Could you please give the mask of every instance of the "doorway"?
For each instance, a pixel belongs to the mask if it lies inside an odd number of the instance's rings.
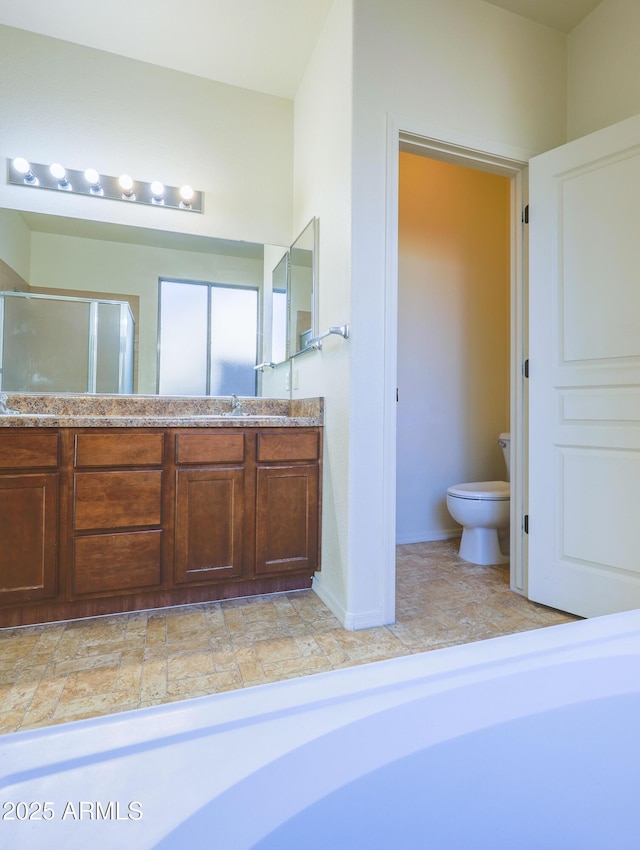
[[[389,229],[388,276],[390,282],[387,318],[387,337],[391,346],[387,360],[387,380],[397,387],[398,346],[399,342],[397,289],[398,271],[398,204],[399,184],[398,145],[401,153],[408,153],[508,178],[509,212],[508,230],[509,326],[509,406],[508,415],[501,413],[512,436],[511,449],[511,477],[514,482],[511,495],[511,589],[526,595],[526,555],[522,523],[526,485],[524,416],[525,410],[525,389],[521,371],[526,347],[524,328],[524,307],[526,294],[525,255],[521,216],[525,186],[526,162],[505,156],[495,155],[404,132],[390,126],[390,139],[396,147],[389,155],[388,212]],[[387,562],[394,565],[387,574],[386,590],[387,610],[391,610],[394,597],[396,528],[396,488],[389,486],[387,490],[388,504],[394,518],[393,541],[388,537]],[[385,452],[389,469],[397,469],[397,394],[394,388],[394,405],[389,404],[386,413],[388,441]],[[503,469],[499,453],[494,460],[497,467]],[[391,156],[396,160],[391,167]]]
[[[397,442],[397,542],[402,544],[446,539],[460,535],[460,528],[451,518],[445,504],[446,488],[459,482],[505,480],[507,473],[498,439],[510,426],[510,180],[506,176],[401,151],[399,171],[398,365]]]

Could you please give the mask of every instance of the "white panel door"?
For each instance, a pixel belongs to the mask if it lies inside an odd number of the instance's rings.
[[[587,617],[640,607],[640,115],[532,159],[530,166],[530,320],[529,439],[530,461],[529,510],[529,598],[547,605]]]

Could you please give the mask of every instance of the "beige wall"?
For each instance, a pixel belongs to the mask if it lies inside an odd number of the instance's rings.
[[[399,250],[398,431],[397,540],[403,542],[440,539],[458,534],[460,529],[447,512],[445,498],[447,486],[463,482],[506,479],[502,453],[496,442],[500,432],[509,430],[509,396],[510,182],[508,178],[403,152],[400,156]]]
[[[604,0],[587,18],[571,32],[568,38],[568,139],[574,139],[640,113],[640,3],[636,0]]]

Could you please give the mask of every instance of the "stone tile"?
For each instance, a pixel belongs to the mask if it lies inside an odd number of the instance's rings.
[[[196,650],[203,651],[208,651],[210,648],[210,639],[207,633],[205,631],[193,633],[181,634],[177,632],[172,636],[171,640],[168,640],[166,646],[169,654]]]
[[[244,632],[246,626],[242,609],[238,607],[228,604],[223,608],[224,619],[227,627],[231,634],[235,632]]]
[[[0,665],[4,666],[12,664],[17,660],[19,660],[32,653],[39,642],[39,635],[26,635],[14,634],[0,639]]]
[[[167,659],[167,676],[169,684],[172,680],[181,679],[187,677],[199,677],[208,674],[212,674],[214,670],[213,660],[211,652],[186,652],[170,655]]]
[[[66,677],[61,677],[57,678],[43,678],[39,684],[35,692],[32,700],[24,716],[23,726],[30,727],[34,725],[43,725],[52,719],[58,704],[60,696],[65,685]]]
[[[225,670],[235,669],[237,668],[237,664],[235,652],[232,646],[230,644],[223,646],[216,646],[212,652],[214,668],[216,672],[221,672]]]
[[[162,698],[167,694],[167,661],[165,657],[147,660],[143,663],[140,696],[141,701],[145,701]]]
[[[115,686],[116,691],[128,694],[132,698],[139,699],[142,675],[142,660],[136,653],[132,653],[123,657],[118,670]]]
[[[12,733],[21,730],[25,711],[21,709],[15,709],[8,711],[0,711],[0,734]]]
[[[101,667],[117,666],[120,662],[122,655],[121,650],[106,654],[84,655],[67,660],[59,661],[54,659],[47,667],[49,673],[56,676],[72,674]]]
[[[216,631],[226,632],[227,628],[223,611],[220,603],[212,603],[203,609],[203,616],[208,628],[209,632],[218,632]]]
[[[154,615],[149,616],[147,623],[146,636],[146,643],[148,647],[150,644],[166,643],[167,635],[167,628],[166,617],[163,615]]]
[[[169,695],[182,694],[185,698],[189,696],[202,696],[241,686],[242,680],[239,670],[196,676],[190,676],[169,682],[167,690]]]
[[[37,642],[33,650],[33,654],[49,654],[58,644],[66,630],[66,624],[60,623],[58,624],[52,624],[44,627],[38,638]]]
[[[397,546],[397,621],[392,625],[359,631],[345,631],[312,589],[283,593],[22,628],[0,630],[0,734],[150,705],[154,705],[336,669],[575,620],[573,616],[530,602],[509,589],[509,566],[482,567],[462,561],[457,554],[457,540]]]
[[[82,631],[78,628],[67,629],[60,638],[52,654],[52,660],[59,661],[70,660],[75,656],[82,641]]]
[[[110,693],[114,690],[119,669],[119,665],[104,665],[98,667],[94,667],[70,673],[67,677],[63,690],[60,696],[60,703],[64,703],[81,698]]]
[[[202,611],[198,610],[191,612],[187,610],[180,609],[179,613],[170,613],[167,617],[167,641],[184,640],[186,636],[197,635],[202,635],[206,633],[207,627],[206,621]]]
[[[258,658],[254,646],[244,646],[236,648],[235,653],[239,670],[242,677],[243,681],[254,683],[260,681],[264,681],[264,672]]]
[[[136,708],[139,703],[125,700],[122,695],[116,692],[90,696],[81,696],[65,701],[61,699],[51,719],[55,723],[65,722],[114,713]]]
[[[313,647],[310,641],[298,640],[292,637],[287,637],[283,638],[279,638],[260,640],[255,642],[254,647],[257,659],[263,665],[267,662],[271,663],[300,658],[307,655],[314,654],[321,654],[321,650],[317,643],[313,639]]]
[[[275,681],[302,676],[310,675],[331,670],[332,666],[327,657],[323,655],[321,656],[304,656],[297,658],[286,659],[276,662],[264,662],[263,667],[267,681]]]
[[[22,675],[11,685],[6,694],[1,707],[3,712],[9,712],[17,710],[25,711],[31,702],[46,668],[43,664],[36,667],[30,668],[27,675]]]

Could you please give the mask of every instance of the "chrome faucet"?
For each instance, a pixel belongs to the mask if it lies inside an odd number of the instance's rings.
[[[18,410],[12,409],[7,406],[8,396],[6,392],[0,392],[0,415],[15,415],[21,413]]]
[[[241,414],[241,402],[236,394],[232,394],[231,410],[231,414]]]

